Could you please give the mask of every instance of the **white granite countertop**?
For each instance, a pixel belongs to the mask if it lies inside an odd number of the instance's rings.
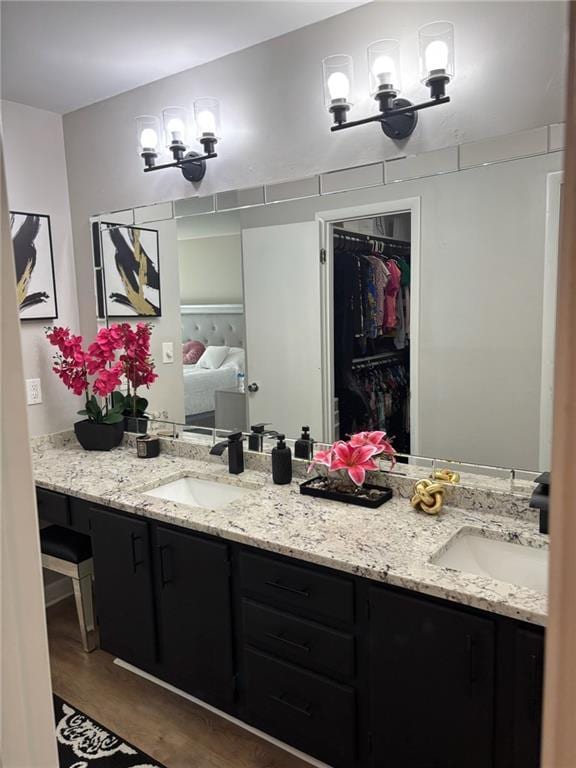
[[[133,448],[121,447],[110,452],[86,452],[73,442],[58,447],[40,439],[32,448],[35,479],[39,486],[120,510],[191,529],[371,579],[446,599],[535,624],[546,625],[547,597],[529,589],[481,576],[441,567],[430,562],[430,558],[443,549],[451,538],[464,528],[480,529],[486,536],[527,543],[537,547],[548,547],[548,537],[540,535],[533,517],[525,519],[508,513],[498,514],[479,505],[472,510],[447,507],[440,515],[434,517],[413,511],[407,499],[395,495],[392,500],[375,510],[303,496],[299,493],[297,481],[289,486],[272,485],[270,473],[247,470],[240,476],[229,476],[226,464],[219,459],[200,460],[162,453],[157,459],[138,459]],[[219,510],[193,507],[145,495],[142,491],[185,476],[192,476],[249,487],[253,492]]]

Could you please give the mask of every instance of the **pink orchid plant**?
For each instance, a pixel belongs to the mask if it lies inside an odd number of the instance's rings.
[[[47,340],[59,351],[54,357],[53,370],[68,388],[77,395],[86,394],[86,407],[78,413],[95,422],[111,424],[123,421],[128,404],[136,412],[138,406],[147,406],[147,401],[136,396],[137,387],[143,385],[149,387],[158,376],[154,372],[154,364],[150,357],[150,326],[139,322],[134,330],[127,322],[100,329],[94,340],[87,349],[83,349],[83,337],[72,334],[69,328],[57,327],[46,329]],[[118,390],[122,383],[122,377],[127,381],[129,402]],[[102,406],[99,402],[98,397],[105,399]],[[121,350],[118,360],[115,354]],[[107,402],[110,395],[113,403]]]
[[[385,432],[381,431],[361,432],[352,435],[348,441],[338,441],[325,450],[316,452],[308,468],[308,473],[317,465],[324,467],[329,481],[332,475],[336,485],[343,475],[351,480],[358,489],[364,484],[367,472],[380,470],[375,457],[384,456],[390,460],[393,468],[396,462],[394,449]]]

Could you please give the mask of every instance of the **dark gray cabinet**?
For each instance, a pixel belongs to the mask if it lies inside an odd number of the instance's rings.
[[[539,768],[544,647],[543,629],[444,601],[146,519],[114,511],[39,488],[39,515],[92,536],[97,608],[102,648],[336,768]]]
[[[373,588],[370,592],[370,662],[371,734],[374,768],[464,768],[491,768],[493,757],[493,726],[495,627],[493,619],[468,614],[450,606],[387,589]]]
[[[247,715],[248,722],[282,740],[336,768],[345,768],[355,765],[356,753],[356,710],[355,691],[353,687],[336,683],[324,677],[278,660],[248,647],[245,652],[245,676]]]
[[[234,697],[234,671],[232,653],[232,641],[229,546],[222,542],[211,541],[159,525],[156,529],[155,548],[157,568],[158,623],[160,659],[163,675],[180,688],[209,703],[229,709]]]
[[[149,528],[148,521],[98,509],[93,512],[91,520],[91,532],[94,563],[96,603],[100,634],[100,644],[103,649],[135,665],[148,669],[156,663],[156,638]]]
[[[515,626],[514,631],[515,638],[513,655],[511,662],[512,675],[509,681],[513,703],[512,746],[513,755],[509,768],[538,768],[540,760],[544,657],[544,636],[541,630]]]

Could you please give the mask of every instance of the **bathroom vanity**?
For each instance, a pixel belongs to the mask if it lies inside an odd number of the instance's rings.
[[[414,513],[400,494],[377,511],[301,497],[296,486],[272,486],[268,474],[252,470],[231,479],[222,463],[163,454],[157,459],[141,462],[128,447],[103,455],[88,454],[70,443],[55,447],[46,443],[33,450],[40,518],[91,535],[101,647],[119,658],[335,768],[534,768],[538,765],[546,598],[532,590],[437,565],[433,560],[463,527],[507,540],[546,546],[534,520],[486,509],[448,509],[437,519]],[[190,477],[242,490],[238,500],[207,509],[153,495],[163,484]],[[497,494],[485,494],[486,505],[494,504]]]

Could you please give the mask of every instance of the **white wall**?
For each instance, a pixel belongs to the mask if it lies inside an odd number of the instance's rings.
[[[564,104],[564,66],[567,39],[565,2],[445,2],[375,2],[188,71],[170,77],[64,116],[64,125],[83,327],[93,326],[92,302],[84,299],[92,289],[89,240],[86,223],[90,214],[295,177],[382,159],[402,153],[413,153],[562,121]],[[321,100],[321,59],[327,55],[345,50],[355,57],[357,82],[355,115],[374,110],[366,86],[366,45],[377,37],[397,37],[401,41],[404,95],[413,100],[427,96],[417,77],[416,27],[439,18],[450,18],[457,26],[457,76],[450,88],[453,103],[421,113],[418,129],[406,143],[394,144],[374,124],[335,134],[329,133],[330,119]],[[189,103],[198,95],[218,96],[222,104],[224,140],[218,145],[219,158],[210,162],[205,179],[197,188],[186,182],[177,170],[145,174],[136,150],[134,116],[158,113],[166,104]]]
[[[30,768],[55,768],[58,764],[55,734],[46,623],[42,594],[40,549],[30,447],[26,430],[27,417],[23,387],[24,376],[15,285],[15,273],[11,244],[2,141],[0,139],[0,266],[2,277],[0,284],[0,370],[2,374],[2,385],[0,389],[0,412],[3,420],[0,434],[0,563],[0,761],[5,766],[26,766]]]
[[[51,223],[59,318],[52,323],[71,327],[76,334],[80,331],[79,323],[68,187],[61,116],[42,110],[2,101],[2,127],[5,155],[9,209],[50,215]],[[52,322],[28,320],[20,323],[25,378],[40,378],[43,392],[43,404],[28,406],[28,422],[31,435],[45,434],[69,428],[77,420],[76,411],[83,406],[81,400],[68,391],[51,370],[53,349],[45,339],[44,328]],[[86,293],[90,296],[92,283]]]
[[[241,243],[239,234],[235,235],[179,240],[178,247],[180,282],[180,295],[182,304],[239,304],[243,303]]]

